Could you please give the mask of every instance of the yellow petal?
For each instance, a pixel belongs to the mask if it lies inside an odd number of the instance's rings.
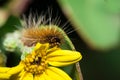
[[[12,75],[11,74],[7,74],[7,73],[11,68],[4,67],[0,67],[0,79],[10,79],[8,78]]]
[[[53,80],[72,80],[65,72],[57,68],[53,67],[48,67],[48,69],[46,69],[45,74],[46,72],[46,77],[48,76]],[[46,79],[46,80],[47,80],[48,79]]]
[[[48,54],[57,50],[62,50],[56,46],[47,50],[47,54]]]
[[[0,73],[4,73],[11,69],[12,68],[4,67],[0,67]]]
[[[42,50],[47,50],[49,48],[49,44],[48,43],[44,44],[37,43],[34,50],[39,50],[37,49]]]
[[[24,80],[23,79],[26,73],[26,71],[22,71],[22,73],[21,71],[19,75],[18,75],[20,78],[20,80]]]
[[[37,43],[34,49],[36,50],[40,48],[41,44],[39,43]]]
[[[30,73],[27,72],[25,73],[21,76],[20,80],[33,80],[33,75]]]
[[[27,72],[24,70],[22,70],[19,74],[18,76],[22,78],[22,76]]]
[[[57,67],[69,65],[77,62],[75,61],[71,62],[49,62],[50,65],[55,66],[59,66]]]
[[[21,72],[24,66],[23,64],[19,64],[18,66],[14,67],[11,68],[7,73],[12,75],[20,72],[20,70]]]
[[[40,53],[42,55],[46,55],[46,54],[45,50],[46,52],[49,47],[49,44],[48,43],[44,44],[37,43],[33,52],[35,52],[35,54],[39,54]]]
[[[44,71],[41,75],[35,76],[34,80],[54,80],[50,78],[51,77],[46,74],[45,73]]]
[[[0,73],[0,80],[3,79],[9,79],[11,75],[6,73]]]
[[[38,76],[39,75],[35,75],[34,80],[40,80],[40,75]]]
[[[10,77],[14,74],[18,73],[19,72],[23,69],[23,65],[19,64],[18,66],[10,68],[4,67],[0,67],[0,79],[5,78],[3,79],[8,79]]]
[[[37,80],[46,80],[44,74],[45,73],[42,74],[34,77],[38,77],[34,79]]]
[[[50,65],[57,66],[64,66],[75,63],[82,59],[82,55],[78,52],[77,51],[63,50],[58,50],[56,51],[55,51],[47,55],[47,60]]]
[[[53,79],[48,75],[44,73],[44,76],[45,80],[55,80]],[[57,80],[59,80],[58,78]]]

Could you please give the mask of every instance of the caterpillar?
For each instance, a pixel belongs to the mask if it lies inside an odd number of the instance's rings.
[[[49,19],[45,20],[45,17],[41,16],[38,18],[34,17],[31,15],[30,14],[27,20],[25,17],[24,21],[25,19],[23,26],[24,28],[22,30],[22,34],[21,41],[22,41],[24,45],[29,47],[33,46],[37,43],[39,42],[40,43],[49,43],[51,47],[58,46],[59,46],[64,42],[64,38],[62,30],[59,28],[58,27],[56,24],[58,22],[58,20],[55,24],[54,21],[51,20],[51,16]],[[46,23],[50,22],[49,23],[49,24]]]

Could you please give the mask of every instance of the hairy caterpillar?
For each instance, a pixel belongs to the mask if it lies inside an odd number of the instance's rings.
[[[26,22],[23,24],[24,28],[22,30],[22,35],[21,39],[23,43],[25,46],[30,46],[28,47],[34,46],[37,42],[44,43],[49,43],[51,47],[58,46],[60,46],[64,41],[64,39],[62,38],[64,38],[62,30],[56,25],[58,21],[57,20],[55,24],[55,18],[53,22],[53,20],[51,20],[51,17],[48,19],[46,21],[44,16],[42,16],[38,18],[36,18],[31,15],[30,14],[27,20],[25,17]],[[47,24],[48,23],[50,24]]]

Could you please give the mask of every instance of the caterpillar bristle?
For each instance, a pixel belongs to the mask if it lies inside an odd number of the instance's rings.
[[[60,24],[60,17],[58,16],[55,18],[52,17],[52,9],[49,9],[48,7],[48,14],[46,14],[38,16],[38,14],[32,14],[30,13],[27,18],[25,16],[24,18],[24,22],[22,31],[22,35],[21,40],[25,46],[27,46],[31,47],[35,45],[39,42],[40,43],[49,43],[51,47],[57,46],[59,47],[64,41],[63,31],[58,27]],[[48,15],[48,19],[47,17]]]

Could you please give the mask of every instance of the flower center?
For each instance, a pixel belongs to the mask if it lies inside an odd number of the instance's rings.
[[[47,67],[46,56],[44,56],[46,55],[42,56],[39,54],[29,54],[24,61],[25,67],[24,66],[25,71],[32,73],[34,75],[40,74],[43,73],[43,72],[46,68]]]

